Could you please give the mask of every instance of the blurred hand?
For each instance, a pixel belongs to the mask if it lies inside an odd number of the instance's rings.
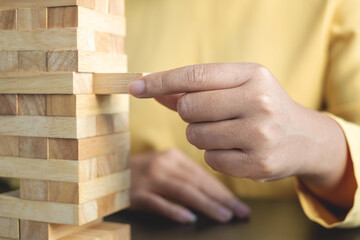
[[[348,159],[346,141],[341,129],[333,119],[316,111],[304,107],[293,101],[270,71],[262,65],[251,63],[226,63],[222,64],[206,64],[185,67],[148,75],[132,83],[129,88],[130,93],[136,97],[143,98],[155,97],[162,104],[178,112],[181,118],[189,123],[186,133],[189,142],[201,149],[205,149],[205,160],[213,169],[236,177],[247,178],[260,182],[282,178],[295,175],[299,176],[313,191],[317,192],[337,186],[344,174]]]
[[[226,222],[230,220],[235,216],[241,218],[246,218],[249,214],[249,209],[241,202],[219,181],[204,169],[195,163],[178,150],[173,149],[162,152],[153,152],[145,154],[132,156],[131,161],[132,180],[131,197],[131,209],[148,211],[158,213],[175,221],[183,223],[188,223],[195,222],[197,218],[187,207],[194,209],[203,213],[213,219],[222,222]]]

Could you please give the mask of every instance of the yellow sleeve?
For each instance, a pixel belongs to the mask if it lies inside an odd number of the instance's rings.
[[[328,228],[335,227],[340,227],[347,228],[360,226],[360,193],[357,188],[360,182],[360,94],[360,16],[359,12],[360,6],[360,1],[356,0],[345,0],[340,1],[330,29],[330,42],[328,55],[329,59],[324,88],[324,93],[326,110],[329,114],[339,125],[343,131],[347,141],[351,162],[350,161],[351,169],[347,170],[344,177],[351,178],[354,186],[342,185],[341,190],[342,194],[334,193],[330,197],[345,198],[345,195],[353,199],[353,203],[350,208],[341,210],[333,208],[319,199],[309,191],[299,181],[297,184],[297,190],[300,202],[306,215],[312,220]]]

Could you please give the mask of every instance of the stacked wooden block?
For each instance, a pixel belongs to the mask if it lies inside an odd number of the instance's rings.
[[[139,74],[127,74],[127,60],[124,51],[125,22],[123,0],[0,0],[0,177],[20,178],[20,190],[0,195],[0,239],[125,239],[129,238],[129,226],[102,222],[100,218],[129,206],[130,173],[128,167],[129,140],[128,125],[128,95],[125,94],[128,82],[140,76]]]

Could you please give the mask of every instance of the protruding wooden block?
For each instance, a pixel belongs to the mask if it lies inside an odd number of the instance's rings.
[[[65,7],[56,7],[48,8],[48,28],[61,28],[74,27],[78,26],[78,8],[75,6],[67,6]]]
[[[94,73],[93,77],[94,93],[97,94],[109,94],[124,93],[128,93],[128,85],[133,81],[145,75],[146,74],[140,73],[122,73],[118,74],[112,73]]]
[[[47,63],[46,52],[44,51],[20,51],[18,54],[19,60],[18,58],[19,63],[18,64],[19,72],[46,72],[47,70]]]
[[[18,95],[19,109],[19,115],[26,115],[41,116],[45,116],[46,114],[46,96],[44,95]]]
[[[46,114],[49,116],[90,116],[104,114],[113,114],[123,112],[128,112],[129,108],[129,97],[126,95],[122,95],[118,94],[101,96],[92,94],[85,94],[83,95],[47,95],[46,100]]]
[[[47,8],[27,8],[23,9],[19,9],[18,11],[17,22],[17,29],[22,30],[34,29],[43,28],[47,28]]]
[[[4,218],[0,217],[0,238],[10,238],[19,239],[20,237],[19,219]]]
[[[6,136],[0,135],[0,156],[7,156],[18,157],[19,155],[19,137],[17,136]]]
[[[0,11],[0,30],[16,30],[16,19],[17,21],[16,12],[17,14],[16,10],[7,10],[5,11]]]
[[[0,95],[0,115],[17,115],[18,113],[18,100],[17,95]]]
[[[46,180],[23,179],[22,179],[20,181],[20,198],[24,199],[42,201],[48,201],[49,199],[49,182]]]
[[[0,73],[15,72],[19,71],[18,70],[18,53],[15,51],[0,51]],[[0,35],[1,37],[1,32]],[[8,41],[10,41],[9,39]]]
[[[78,139],[49,139],[49,159],[57,159],[78,160],[89,159],[100,156],[115,153],[122,150],[129,148],[129,133],[125,132],[112,135],[108,135],[88,138]]]
[[[20,137],[20,157],[29,158],[34,158],[47,159],[48,157],[48,142],[47,138],[35,137]]]

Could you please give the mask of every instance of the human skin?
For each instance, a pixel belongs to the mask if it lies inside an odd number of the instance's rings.
[[[349,209],[352,205],[353,192],[342,192],[342,185],[347,184],[355,186],[353,177],[345,174],[348,170],[353,171],[345,137],[339,125],[331,118],[317,111],[306,108],[292,100],[273,75],[266,67],[255,63],[220,63],[189,66],[148,75],[130,84],[129,90],[132,95],[139,98],[156,98],[160,103],[177,112],[183,120],[189,123],[186,132],[188,141],[200,149],[205,149],[205,157],[207,164],[217,171],[239,178],[247,178],[260,182],[285,178],[291,176],[295,176],[312,192],[330,203],[342,208]],[[345,194],[342,199],[331,197],[334,193]]]
[[[233,217],[242,218],[247,218],[250,212],[249,208],[235,197],[236,196],[211,174],[193,161],[180,151],[176,149],[170,149],[165,151],[151,152],[132,156],[130,162],[132,174],[132,186],[130,194],[131,200],[131,209],[155,212],[181,223],[192,223],[196,221],[197,217],[188,207],[199,211],[213,219],[220,222],[225,222],[230,221]]]

